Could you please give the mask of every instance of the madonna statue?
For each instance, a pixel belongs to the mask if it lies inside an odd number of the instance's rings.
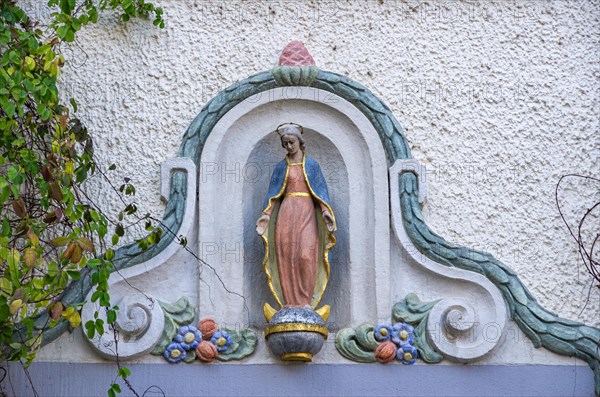
[[[263,240],[265,247],[265,256],[263,264],[271,292],[279,305],[279,311],[265,302],[264,313],[268,323],[265,333],[270,350],[284,361],[311,361],[314,354],[320,351],[329,334],[325,325],[330,309],[327,304],[316,310],[326,288],[330,272],[329,252],[335,243],[333,233],[336,228],[335,216],[331,207],[326,182],[319,165],[315,160],[305,154],[305,144],[302,127],[298,123],[281,124],[277,129],[283,147],[287,152],[287,157],[275,166],[261,215],[256,224],[256,230]]]
[[[281,307],[310,307],[314,309],[321,299],[325,289],[329,275],[329,251],[336,242],[332,233],[336,228],[335,216],[331,207],[326,182],[319,165],[315,160],[305,154],[305,142],[303,136],[303,128],[299,125],[290,123],[281,125],[277,129],[283,147],[287,152],[287,156],[275,166],[261,216],[257,222],[257,231],[265,243],[265,259],[263,263],[272,293]]]

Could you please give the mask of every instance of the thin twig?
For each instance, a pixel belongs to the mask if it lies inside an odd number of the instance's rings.
[[[113,329],[113,336],[115,344],[115,361],[118,368],[118,372],[120,371],[122,367],[121,366],[120,359],[118,351],[118,331],[116,326],[114,326]],[[131,392],[137,397],[140,397],[126,377],[121,376],[121,377],[123,381]],[[113,383],[115,383],[117,378],[120,376],[117,376],[117,377]]]
[[[600,207],[600,202],[596,203],[586,210],[583,216],[579,221],[577,231],[577,236],[569,224],[561,208],[559,197],[559,189],[562,182],[567,177],[578,178],[600,182],[600,178],[576,174],[568,174],[562,176],[557,183],[555,190],[555,198],[558,211],[560,216],[567,228],[569,232],[578,245],[578,252],[587,271],[597,283],[596,287],[600,288],[600,263],[594,259],[594,250],[597,242],[600,237],[600,233],[596,234],[596,236],[592,241],[589,252],[587,250],[583,235],[583,231],[586,221],[595,209]],[[591,284],[588,293],[588,298],[585,305],[589,300],[593,283]]]
[[[203,265],[207,267],[212,270],[212,271],[224,290],[228,293],[237,296],[241,298],[243,302],[244,311],[246,312],[248,320],[248,324],[250,321],[250,311],[247,305],[247,301],[246,297],[241,294],[236,292],[229,289],[219,274],[215,267],[214,267],[202,259],[196,254],[188,248],[187,243],[183,248]],[[148,218],[152,220],[158,224],[165,230],[169,233],[173,235],[176,240],[181,244],[181,238],[177,236],[175,232],[174,232],[169,228],[161,221],[153,217]]]
[[[35,388],[33,381],[29,372],[27,368],[20,358],[19,361],[24,372],[29,382],[32,389],[33,394],[35,397],[39,397],[39,394]]]

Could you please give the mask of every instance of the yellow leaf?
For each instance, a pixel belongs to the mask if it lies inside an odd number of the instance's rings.
[[[71,316],[69,316],[68,320],[70,324],[73,328],[77,328],[81,323],[81,318],[79,313],[78,312],[74,312]]]
[[[37,257],[37,253],[35,249],[33,248],[26,248],[24,251],[24,258],[26,266],[30,267],[34,267]]]
[[[13,315],[20,309],[23,303],[21,299],[17,299],[12,302],[11,303],[9,307],[10,314]]]
[[[88,252],[93,253],[94,251],[94,247],[93,242],[89,239],[85,237],[79,237],[77,241],[80,247],[84,250]]]
[[[42,339],[43,339],[41,335],[38,335],[34,337],[25,342],[25,345],[30,348],[31,351],[36,351],[41,345]]]
[[[75,311],[73,307],[69,307],[63,312],[62,313],[62,317],[67,318],[69,318],[74,312]]]
[[[29,230],[28,233],[28,237],[30,240],[33,246],[34,247],[38,247],[39,243],[39,238],[33,231]]]
[[[58,72],[59,70],[57,65],[56,62],[52,62],[51,66],[50,67],[50,72],[49,72],[51,76],[55,76],[58,77]]]
[[[55,247],[61,247],[67,245],[67,244],[69,241],[68,237],[62,236],[51,240],[50,244]]]
[[[25,59],[25,63],[28,71],[32,71],[34,70],[36,66],[36,62],[35,61],[32,57],[28,56]]]
[[[13,286],[11,282],[7,279],[5,278],[1,278],[0,281],[0,294],[7,296],[8,296],[12,295],[13,291]]]
[[[67,162],[65,165],[65,173],[69,175],[72,175],[74,171],[74,163],[72,162]]]
[[[14,249],[11,249],[9,254],[7,258],[6,259],[10,267],[11,266],[16,266],[19,262],[20,258],[20,254],[18,250],[13,248]]]

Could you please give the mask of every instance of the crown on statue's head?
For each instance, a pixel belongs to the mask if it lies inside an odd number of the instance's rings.
[[[276,130],[279,135],[280,136],[289,135],[293,135],[300,136],[304,132],[302,126],[296,123],[290,122],[286,123],[284,123],[279,125]]]

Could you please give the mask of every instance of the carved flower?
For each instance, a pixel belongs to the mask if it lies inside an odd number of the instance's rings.
[[[386,341],[390,339],[392,335],[392,327],[386,324],[378,324],[374,329],[374,336],[377,341]]]
[[[166,360],[172,363],[178,363],[183,360],[186,356],[186,352],[184,348],[177,342],[173,342],[166,348],[163,354]]]
[[[215,332],[211,339],[211,341],[216,347],[218,352],[222,352],[226,351],[229,346],[231,342],[231,338],[226,331],[222,330],[218,330],[220,331]]]
[[[392,334],[391,339],[397,346],[401,347],[405,345],[412,345],[414,341],[414,329],[411,325],[403,323],[395,323],[392,329]]]
[[[195,349],[198,345],[202,338],[200,331],[195,327],[191,325],[180,327],[177,335],[175,336],[174,341],[180,344],[180,345],[184,350],[188,350]]]
[[[385,341],[379,345],[375,351],[375,356],[378,361],[382,363],[387,363],[393,361],[397,354],[397,350],[396,346],[393,342],[389,341]]]
[[[199,360],[208,363],[214,361],[218,353],[216,347],[212,342],[203,341],[195,348],[196,356]]]
[[[203,340],[211,340],[212,337],[214,333],[218,331],[218,327],[214,319],[210,318],[203,318],[198,324],[198,328],[201,332]]]
[[[403,346],[398,349],[396,358],[404,364],[407,365],[413,365],[418,357],[417,349],[413,346],[408,344]]]

